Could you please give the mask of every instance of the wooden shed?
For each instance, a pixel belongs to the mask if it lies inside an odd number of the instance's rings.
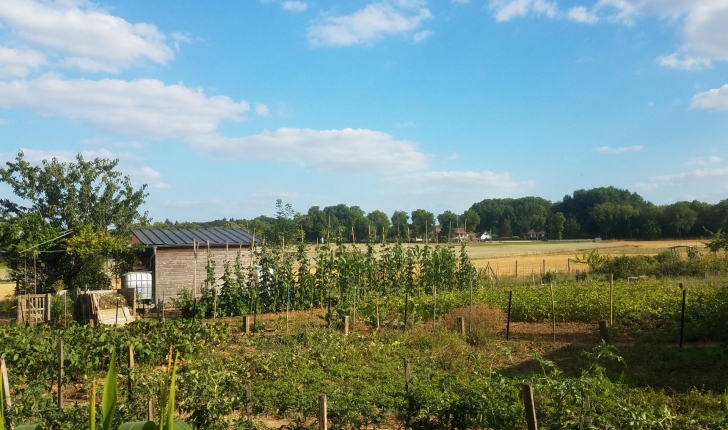
[[[185,289],[199,296],[206,277],[206,269],[208,258],[215,262],[215,278],[219,288],[224,271],[225,260],[234,264],[239,254],[244,267],[251,265],[251,254],[256,244],[260,243],[260,239],[254,237],[247,231],[241,228],[199,229],[133,229],[132,243],[138,243],[144,246],[145,251],[141,259],[145,270],[151,271],[153,289],[152,294],[154,303],[167,302],[176,297]]]

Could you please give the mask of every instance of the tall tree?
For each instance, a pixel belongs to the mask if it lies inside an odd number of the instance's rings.
[[[444,235],[450,236],[451,230],[460,226],[460,220],[457,214],[449,210],[447,210],[437,216],[437,220],[440,227]]]
[[[404,211],[396,210],[393,214],[391,218],[392,226],[392,232],[391,236],[397,238],[402,241],[407,241],[409,237],[409,215]]]
[[[130,179],[117,170],[118,161],[98,158],[86,162],[80,153],[74,162],[63,163],[55,159],[42,161],[41,165],[32,165],[20,151],[14,161],[8,161],[5,168],[0,168],[0,181],[10,187],[14,197],[0,199],[0,246],[7,251],[5,256],[14,277],[23,283],[22,290],[27,287],[26,278],[39,280],[33,288],[39,292],[49,292],[53,283],[60,280],[69,288],[79,287],[102,288],[108,286],[107,265],[117,274],[130,269],[135,259],[129,246],[132,225],[148,223],[147,214],[138,212],[146,197],[146,184],[135,190]],[[32,277],[25,276],[32,267],[27,264],[27,259],[34,257],[38,261]]]
[[[367,218],[370,224],[373,231],[373,237],[376,238],[384,231],[385,236],[391,225],[389,218],[385,213],[379,210],[375,210],[367,214]]]
[[[696,221],[698,214],[690,208],[690,205],[686,202],[680,202],[673,204],[666,207],[664,212],[665,220],[670,230],[676,234],[681,238],[683,234],[687,233],[692,228]]]
[[[562,240],[566,219],[563,213],[559,212],[548,214],[547,221],[547,228],[549,232],[549,237],[558,240]]]
[[[412,223],[413,229],[416,236],[423,237],[429,237],[431,230],[435,225],[435,219],[434,214],[424,209],[417,209],[411,213]]]
[[[499,232],[500,237],[504,238],[508,238],[512,237],[512,228],[510,220],[508,218],[504,218],[506,219],[503,219],[500,227]]]
[[[476,211],[472,210],[466,210],[461,217],[463,227],[466,228],[467,232],[471,232],[476,231],[480,223],[480,217]]]

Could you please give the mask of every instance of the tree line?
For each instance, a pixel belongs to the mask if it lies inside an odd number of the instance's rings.
[[[242,227],[273,244],[294,243],[303,239],[311,243],[326,241],[347,242],[428,240],[434,242],[447,242],[459,228],[471,233],[489,232],[494,239],[507,239],[524,238],[531,230],[544,233],[552,240],[597,238],[612,239],[652,239],[698,237],[705,237],[719,230],[728,231],[728,198],[714,205],[695,200],[663,205],[652,204],[636,193],[610,186],[576,191],[556,202],[537,197],[486,199],[473,204],[462,215],[449,210],[437,215],[422,208],[409,213],[398,209],[390,216],[378,209],[367,213],[358,206],[337,205],[324,207],[312,206],[304,213],[298,212],[289,204],[277,199],[275,215],[271,216],[263,215],[250,219],[225,218],[207,222],[172,222],[168,220],[152,223],[149,227],[170,228],[199,228]]]

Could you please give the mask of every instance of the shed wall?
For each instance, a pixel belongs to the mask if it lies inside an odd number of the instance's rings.
[[[194,252],[192,248],[157,248],[154,264],[154,301],[158,302],[164,299],[165,303],[176,297],[186,288],[192,291],[195,268]],[[227,259],[233,268],[239,251],[243,267],[249,267],[251,260],[250,247],[245,247],[241,250],[237,247],[231,246],[228,252],[223,248],[210,248],[210,255],[215,264],[215,272],[216,284],[218,288],[222,285],[222,277],[224,273],[224,264]],[[200,247],[197,260],[197,291],[198,295],[206,277],[206,269],[208,258],[208,252],[206,248]]]

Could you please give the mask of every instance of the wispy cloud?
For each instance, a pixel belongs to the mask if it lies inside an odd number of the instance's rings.
[[[494,15],[497,22],[506,22],[518,17],[522,17],[528,15],[543,15],[549,18],[555,18],[558,11],[558,7],[556,3],[543,0],[490,0],[489,6]]]
[[[651,190],[663,185],[679,185],[691,183],[721,180],[728,177],[728,167],[724,168],[707,168],[695,169],[690,172],[683,172],[674,174],[660,175],[651,177],[644,183],[637,184],[637,187],[644,190]]]
[[[297,163],[321,172],[357,174],[389,174],[416,171],[427,168],[430,156],[419,151],[417,143],[404,140],[397,140],[389,134],[365,129],[320,130],[292,128],[280,128],[274,131],[266,131],[260,134],[234,138],[215,135],[200,136],[188,139],[188,143],[197,150],[217,157],[251,159],[263,159]]]
[[[684,163],[689,166],[701,166],[718,163],[722,161],[720,157],[715,155],[710,155],[712,156],[698,157],[691,158]]]
[[[663,56],[658,59],[658,61],[661,65],[675,69],[690,70],[701,70],[704,68],[710,67],[712,63],[711,59],[701,57],[681,56],[676,53]]]
[[[262,103],[258,103],[255,107],[257,114],[261,116],[269,116],[270,112],[270,111],[267,105]]]
[[[307,3],[306,3],[302,1],[284,1],[281,5],[284,10],[291,11],[300,12],[305,11],[308,7]]]
[[[642,150],[645,147],[637,145],[633,145],[635,146],[630,146],[613,148],[609,146],[603,146],[595,149],[595,151],[602,153],[616,153],[633,152]]]
[[[398,0],[394,1],[369,4],[362,9],[348,15],[330,16],[324,17],[308,28],[308,39],[312,46],[347,46],[374,42],[386,36],[412,32],[421,26],[424,21],[433,18],[428,8],[420,7],[421,2],[413,1]]]
[[[419,43],[425,40],[431,36],[434,35],[434,32],[429,30],[426,30],[415,33],[413,36],[413,41],[417,43]]]

